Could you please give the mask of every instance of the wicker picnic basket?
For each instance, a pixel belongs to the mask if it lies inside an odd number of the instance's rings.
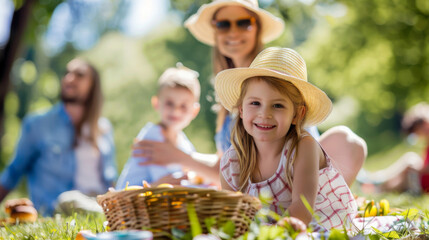
[[[234,237],[238,237],[247,231],[249,224],[261,206],[259,199],[248,195],[229,191],[219,191],[211,189],[199,188],[190,188],[178,186],[172,188],[147,188],[127,191],[109,192],[103,195],[97,196],[97,201],[102,207],[106,216],[110,230],[137,229],[139,230],[144,229],[151,230],[156,238],[166,237],[173,227],[185,231],[190,228],[187,207],[193,205],[203,231],[207,232],[205,225],[204,219],[211,217],[215,218],[219,225],[231,219],[235,224],[235,230]]]

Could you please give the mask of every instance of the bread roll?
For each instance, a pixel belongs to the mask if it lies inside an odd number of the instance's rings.
[[[17,206],[11,209],[10,217],[12,222],[15,223],[19,220],[19,222],[35,222],[37,219],[38,215],[36,209],[32,206]]]
[[[10,215],[12,211],[12,209],[18,206],[34,206],[31,200],[30,200],[26,198],[21,198],[19,199],[11,199],[6,201],[5,204],[5,212]]]

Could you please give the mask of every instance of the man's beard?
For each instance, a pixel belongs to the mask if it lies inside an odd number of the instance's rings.
[[[66,96],[62,91],[60,97],[62,102],[66,104],[77,104],[82,105],[86,104],[87,101],[78,97],[79,96]]]

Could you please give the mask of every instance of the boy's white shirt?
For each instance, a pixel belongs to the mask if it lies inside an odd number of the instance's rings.
[[[166,166],[152,165],[147,165],[143,166],[138,164],[146,160],[143,158],[136,158],[130,157],[125,165],[117,182],[116,189],[123,189],[126,185],[127,180],[130,185],[142,185],[142,181],[145,180],[149,182],[154,182],[165,175],[180,171],[182,170],[182,167],[178,164],[173,163]],[[166,140],[162,132],[162,127],[157,124],[152,123],[148,122],[140,131],[136,138],[138,140],[150,140],[162,142]],[[193,145],[181,130],[177,135],[176,143],[176,147],[185,153],[191,155],[196,151]]]

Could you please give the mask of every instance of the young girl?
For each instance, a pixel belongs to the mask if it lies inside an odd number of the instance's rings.
[[[317,124],[323,121],[331,111],[332,103],[325,93],[308,82],[305,62],[298,53],[291,49],[283,48],[268,48],[259,54],[248,68],[229,69],[221,72],[216,76],[215,89],[223,106],[229,111],[238,110],[235,125],[232,132],[232,146],[225,153],[221,160],[220,167],[222,188],[247,193],[254,196],[264,193],[270,194],[272,198],[270,208],[280,214],[287,210],[290,215],[299,219],[308,224],[313,218],[301,200],[301,196],[305,197],[318,217],[318,223],[325,228],[342,228],[344,224],[355,216],[357,207],[352,194],[343,177],[332,165],[329,157],[314,138],[304,130],[304,126]]]

